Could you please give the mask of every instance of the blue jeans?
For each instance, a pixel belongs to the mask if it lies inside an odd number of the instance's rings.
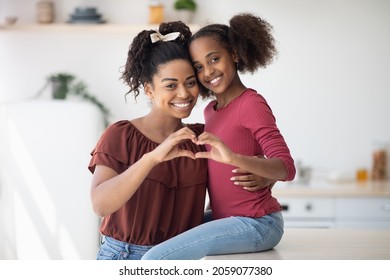
[[[140,260],[141,258],[152,246],[137,245],[126,243],[103,235],[100,248],[97,256],[97,260]]]
[[[277,212],[259,218],[255,218],[236,216],[210,221],[187,231],[176,236],[155,246],[145,253],[141,260],[183,260],[200,259],[208,255],[243,253],[256,252],[270,250],[280,242],[284,232],[284,222],[281,212]]]

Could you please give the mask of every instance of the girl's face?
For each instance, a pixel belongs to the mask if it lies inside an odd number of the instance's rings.
[[[196,103],[199,92],[199,89],[193,67],[189,61],[180,59],[178,59],[159,66],[158,71],[153,77],[152,83],[145,83],[145,91],[147,95],[151,100],[153,105],[153,110],[157,110],[169,116],[177,118],[185,118],[189,116]]]
[[[218,95],[219,94],[225,93],[236,79],[237,75],[235,64],[235,56],[214,39],[210,37],[201,37],[191,42],[189,49],[195,70],[198,78],[202,85]]]

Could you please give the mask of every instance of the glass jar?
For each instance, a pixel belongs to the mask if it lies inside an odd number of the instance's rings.
[[[51,1],[41,1],[37,2],[37,22],[42,24],[53,23],[54,21],[54,3]]]
[[[373,144],[372,161],[371,179],[374,180],[386,180],[388,175],[388,144],[385,142],[383,142],[378,141]]]
[[[158,1],[151,1],[149,7],[149,23],[152,24],[159,24],[164,21],[164,6]]]
[[[369,177],[369,173],[367,169],[368,168],[358,168],[356,172],[356,180],[359,182],[364,182],[368,181]]]

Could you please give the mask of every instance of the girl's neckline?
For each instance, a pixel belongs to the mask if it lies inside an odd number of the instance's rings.
[[[243,91],[237,96],[228,103],[223,107],[217,108],[218,102],[215,98],[214,103],[212,107],[213,107],[214,111],[219,112],[217,111],[221,111],[227,108],[232,104],[236,102],[236,100],[237,100],[246,92],[251,88],[247,88]]]

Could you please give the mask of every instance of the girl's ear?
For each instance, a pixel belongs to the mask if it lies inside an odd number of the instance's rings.
[[[238,63],[239,62],[239,58],[237,50],[234,49],[232,55],[233,55],[233,59],[235,63]]]

